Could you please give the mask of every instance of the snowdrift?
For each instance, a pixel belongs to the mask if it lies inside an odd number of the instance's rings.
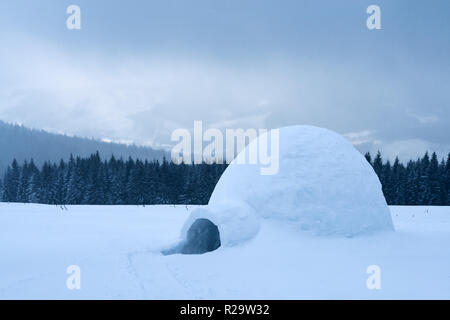
[[[230,246],[249,240],[259,232],[260,219],[274,219],[288,222],[297,226],[298,230],[307,231],[315,235],[332,235],[349,237],[384,230],[394,230],[390,212],[382,192],[381,184],[373,169],[363,156],[343,137],[329,130],[310,126],[293,126],[279,129],[279,154],[272,155],[279,163],[279,171],[273,175],[261,175],[261,164],[250,164],[244,160],[248,158],[249,149],[261,146],[260,139],[267,139],[267,133],[252,141],[234,160],[227,169],[216,186],[207,207],[195,210],[186,222],[181,233],[182,239],[186,239],[186,235],[195,221],[199,219],[208,219],[218,227],[223,246]]]

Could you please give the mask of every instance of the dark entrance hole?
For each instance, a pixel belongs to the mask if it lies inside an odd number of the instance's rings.
[[[177,253],[188,254],[201,254],[213,251],[220,247],[221,244],[219,231],[217,226],[207,219],[196,219],[187,232],[186,240],[181,243],[175,247],[169,250],[161,252],[165,255],[173,254]]]

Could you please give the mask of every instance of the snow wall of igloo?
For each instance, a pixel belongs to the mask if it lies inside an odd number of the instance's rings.
[[[254,237],[259,232],[259,218],[251,207],[244,202],[238,202],[230,201],[223,205],[217,204],[213,206],[208,206],[204,208],[199,208],[193,211],[186,222],[185,222],[181,232],[181,238],[186,240],[188,237],[188,233],[193,223],[199,219],[207,219],[217,226],[219,231],[221,244],[223,246],[232,246],[242,242],[244,242]]]
[[[299,230],[309,231],[316,235],[352,236],[379,231],[393,231],[394,229],[389,209],[384,198],[380,182],[373,169],[360,152],[348,141],[338,134],[329,130],[310,126],[293,126],[279,129],[279,153],[278,157],[279,169],[275,175],[261,175],[261,164],[237,164],[244,157],[248,157],[248,151],[252,144],[259,143],[259,139],[267,139],[267,133],[252,141],[234,160],[225,171],[214,190],[208,206],[194,210],[184,225],[181,234],[182,239],[186,239],[187,232],[194,221],[201,218],[211,220],[219,229],[222,246],[230,246],[249,240],[257,234],[260,224],[260,219],[273,219],[287,221],[298,226]]]

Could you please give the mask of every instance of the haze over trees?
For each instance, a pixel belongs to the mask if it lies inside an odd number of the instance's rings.
[[[36,165],[39,166],[43,165],[45,161],[56,162],[62,159],[68,160],[70,154],[82,157],[88,157],[98,151],[101,156],[107,158],[113,154],[118,157],[128,158],[129,157],[152,160],[161,160],[167,153],[161,150],[156,150],[148,147],[130,146],[123,144],[101,142],[97,140],[49,133],[45,131],[30,129],[22,126],[5,123],[0,120],[0,173],[3,174],[8,165],[15,159],[20,163],[26,160],[33,158]]]

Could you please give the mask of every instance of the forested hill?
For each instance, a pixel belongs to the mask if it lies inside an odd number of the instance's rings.
[[[152,160],[159,160],[168,155],[163,151],[146,147],[130,146],[122,144],[101,142],[97,140],[49,133],[45,131],[30,129],[22,126],[9,124],[0,120],[0,175],[3,175],[8,165],[10,165],[14,158],[20,162],[33,158],[34,162],[40,166],[46,161],[56,162],[62,159],[68,160],[69,155],[73,154],[74,156],[87,157],[98,151],[102,157],[108,158],[113,154],[117,157],[129,158],[127,157]]]

